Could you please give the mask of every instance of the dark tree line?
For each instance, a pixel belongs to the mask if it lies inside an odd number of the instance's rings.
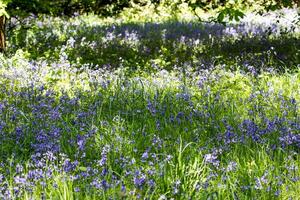
[[[21,0],[11,0],[7,5],[7,10],[9,14],[16,15],[26,15],[29,13],[36,15],[43,14],[47,14],[55,16],[62,16],[60,15],[68,16],[72,16],[76,12],[83,13],[87,13],[92,12],[99,15],[111,15],[115,14],[120,11],[124,8],[129,6],[129,0],[25,0],[27,1]]]
[[[132,1],[133,3],[143,6],[148,3],[156,5],[163,3],[171,5],[176,9],[178,5],[182,3],[186,3],[193,9],[200,8],[206,10],[219,8],[221,6],[226,7],[227,4],[233,1],[227,0],[160,0],[0,0],[6,3],[7,5],[6,9],[9,15],[27,15],[30,13],[35,15],[42,14],[48,14],[56,16],[62,16],[60,15],[71,16],[74,12],[83,13],[88,13],[92,12],[98,15],[107,16],[115,15],[121,11],[125,8],[130,7]],[[278,9],[284,7],[291,7],[295,4],[300,5],[300,0],[277,0],[273,1],[267,0],[256,0],[256,4],[262,5],[266,10],[273,10]],[[253,2],[248,0],[241,0],[242,4],[250,7]]]

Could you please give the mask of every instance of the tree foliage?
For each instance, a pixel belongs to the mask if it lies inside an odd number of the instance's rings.
[[[8,4],[10,0],[0,0],[0,16],[3,16],[8,17],[8,14],[6,10],[7,4]]]
[[[226,17],[230,20],[238,20],[244,16],[243,11],[235,6],[238,4],[248,7],[253,4],[253,0],[50,0],[0,0],[0,16],[6,15],[6,17],[10,16],[26,17],[32,14],[34,15],[45,14],[56,16],[71,16],[75,13],[93,13],[98,15],[107,16],[116,15],[124,9],[129,7],[133,4],[143,6],[150,3],[156,6],[162,4],[171,7],[174,12],[180,8],[180,5],[184,3],[188,5],[194,13],[200,19],[195,10],[200,9],[206,11],[218,9],[218,14],[214,20],[222,23]],[[275,0],[271,1],[267,0],[258,0],[254,3],[261,6],[266,11],[279,9],[285,7],[292,7],[296,5],[299,6],[299,0]]]
[[[50,0],[52,1],[46,0],[11,0],[11,2],[7,4],[7,9],[10,14],[15,15],[19,15],[24,16],[30,14],[38,15],[39,14],[47,14],[55,16],[59,16],[63,15],[67,16],[71,16],[75,13],[88,13],[92,12],[99,15],[104,15],[104,16],[116,14],[124,8],[129,6],[129,0]]]
[[[186,3],[194,11],[197,9],[201,9],[205,11],[219,9],[219,14],[216,20],[221,21],[226,17],[232,20],[235,19],[237,20],[243,16],[241,8],[236,8],[237,3],[246,7],[250,6],[255,2],[252,0],[25,0],[0,0],[0,15],[9,13],[8,14],[16,16],[26,16],[29,14],[39,15],[37,14],[48,14],[56,16],[64,15],[67,16],[72,16],[73,13],[94,13],[98,15],[109,16],[117,14],[125,8],[130,7],[132,3],[143,6],[150,3],[156,6],[163,4],[170,7],[176,11],[182,3]],[[295,5],[299,6],[299,0],[258,0],[254,3],[261,6],[266,11],[279,9],[285,7],[291,7]],[[6,12],[5,10],[6,4],[7,5]]]

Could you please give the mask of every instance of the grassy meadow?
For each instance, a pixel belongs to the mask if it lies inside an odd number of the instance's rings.
[[[59,199],[70,200],[93,199],[200,199],[234,199],[238,200],[255,199],[267,200],[274,199],[300,199],[300,74],[299,61],[300,55],[299,26],[293,20],[296,10],[283,10],[278,23],[276,12],[260,16],[248,14],[241,22],[230,23],[226,26],[214,23],[201,23],[194,20],[160,20],[155,21],[125,17],[119,20],[101,19],[92,15],[78,16],[68,19],[50,17],[28,18],[29,28],[23,29],[15,20],[15,26],[8,36],[8,47],[6,55],[0,55],[0,199]]]

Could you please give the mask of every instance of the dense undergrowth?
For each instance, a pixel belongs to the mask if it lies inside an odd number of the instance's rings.
[[[299,198],[300,174],[299,168],[300,128],[300,118],[299,27],[286,21],[282,24],[269,23],[274,19],[270,16],[260,23],[245,22],[228,26],[190,22],[136,23],[116,23],[97,21],[94,16],[82,16],[68,21],[57,18],[35,19],[29,22],[35,24],[29,29],[16,29],[10,34],[9,49],[6,56],[0,56],[0,198],[5,199],[199,199],[295,199]]]

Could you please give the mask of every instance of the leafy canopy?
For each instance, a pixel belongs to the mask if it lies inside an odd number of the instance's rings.
[[[9,16],[6,10],[7,4],[12,0],[0,0],[0,16],[4,16],[9,17]]]
[[[125,8],[131,7],[133,4],[142,7],[151,4],[156,7],[162,5],[169,7],[175,12],[180,10],[180,5],[187,4],[194,13],[201,21],[201,17],[198,16],[196,10],[199,9],[206,11],[213,10],[218,10],[218,13],[214,20],[224,24],[224,19],[233,20],[238,20],[244,16],[243,9],[247,7],[251,7],[254,4],[266,11],[279,9],[285,7],[299,6],[299,0],[277,0],[273,1],[265,0],[259,0],[255,1],[251,0],[213,0],[215,1],[207,0],[50,0],[52,1],[46,0],[0,0],[0,16],[12,16],[25,17],[31,14],[37,15],[42,14],[46,14],[56,16],[64,15],[67,16],[71,16],[75,13],[83,14],[84,13],[93,13],[104,16],[110,16],[118,14]]]

